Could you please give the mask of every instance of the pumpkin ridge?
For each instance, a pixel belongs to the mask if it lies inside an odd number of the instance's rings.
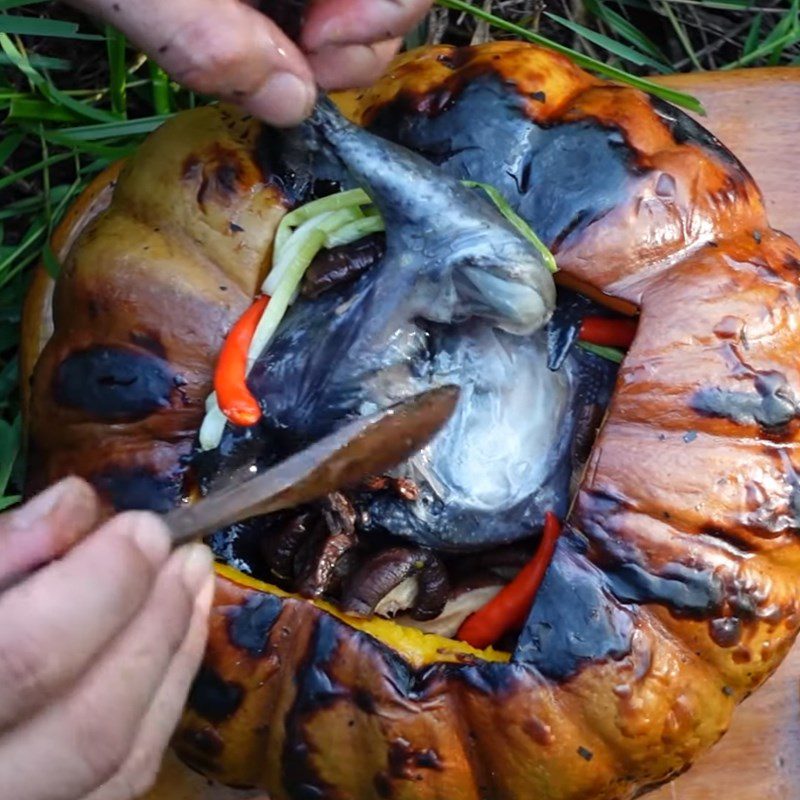
[[[206,666],[219,680],[229,706],[209,712],[202,702],[188,709],[174,744],[203,773],[233,784],[258,786],[277,798],[330,797],[472,800],[547,796],[557,800],[629,800],[640,788],[678,773],[726,729],[734,704],[766,678],[796,635],[800,614],[791,574],[800,555],[791,527],[797,426],[778,432],[701,415],[691,404],[693,379],[726,387],[732,373],[719,348],[739,330],[722,313],[764,322],[749,350],[754,370],[781,370],[792,392],[800,375],[791,363],[793,318],[798,315],[796,247],[768,228],[761,196],[748,173],[731,154],[684,117],[633,91],[613,89],[541,49],[516,44],[482,46],[465,52],[433,50],[408,55],[382,82],[348,102],[359,120],[395,125],[384,133],[412,138],[480,134],[502,156],[507,139],[491,139],[502,110],[511,106],[526,125],[529,182],[561,217],[551,226],[556,236],[576,220],[557,254],[563,273],[608,295],[610,303],[640,303],[640,330],[625,362],[555,556],[510,663],[415,634],[391,623],[351,624],[338,613],[220,566]],[[77,277],[64,289],[74,321],[58,329],[36,368],[31,428],[40,456],[34,472],[42,483],[75,469],[101,482],[115,466],[159,480],[179,474],[209,384],[214,352],[231,321],[249,300],[263,264],[231,236],[211,237],[210,220],[270,224],[286,210],[278,192],[253,192],[226,171],[198,205],[198,186],[185,181],[185,166],[212,174],[227,156],[197,143],[228,137],[237,124],[227,111],[205,110],[168,122],[125,172],[116,207],[71,249]],[[121,266],[139,270],[127,286],[136,324],[164,322],[163,344],[170,366],[190,379],[187,404],[177,413],[152,415],[136,428],[124,429],[55,408],[48,378],[64,357],[107,331],[110,342],[131,345],[120,306],[110,308],[108,288],[127,273]],[[201,242],[174,268],[188,276],[166,312],[147,282],[173,268],[143,257],[127,198],[134,189],[157,202],[176,200],[162,212],[178,226],[195,221]],[[671,563],[699,573],[694,620],[669,599],[636,598],[610,574],[617,564],[639,569],[652,584]],[[232,634],[232,618],[263,603],[269,592],[281,612],[254,617],[255,646]],[[469,106],[477,75],[490,73],[514,80],[513,90],[496,83],[481,96],[495,101]],[[233,271],[227,296],[209,265],[222,241]],[[309,749],[294,765],[286,724],[296,705],[304,714],[296,743]],[[608,211],[591,224],[578,213],[602,205],[574,188],[612,193]],[[548,167],[560,145],[595,156],[569,173],[570,158]],[[322,628],[337,645],[325,653],[311,642]],[[105,239],[113,222],[128,238],[118,247]],[[639,171],[621,168],[615,154],[621,146]],[[723,535],[745,537],[752,551],[737,550]],[[457,126],[435,128],[457,111],[467,122]],[[259,166],[254,143],[247,141],[240,152]],[[303,686],[322,680],[321,704]],[[781,503],[774,508],[759,500],[774,490]],[[95,455],[100,439],[117,460]],[[781,301],[771,317],[762,312],[776,297]],[[705,612],[702,591],[717,591]],[[746,487],[744,467],[760,474]],[[265,257],[272,240],[265,233],[260,253]],[[720,489],[712,478],[728,476],[731,482]],[[90,274],[102,291],[86,291]],[[154,195],[143,174],[164,190]],[[348,770],[356,752],[360,771]]]

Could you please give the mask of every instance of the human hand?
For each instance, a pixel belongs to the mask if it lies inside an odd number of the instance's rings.
[[[171,553],[166,526],[152,514],[140,511],[120,514],[96,529],[100,511],[95,493],[84,481],[74,478],[63,481],[19,509],[0,517],[0,627],[0,797],[20,800],[129,800],[144,793],[152,784],[204,650],[213,585],[210,551],[202,545],[190,545]]]
[[[326,89],[347,88],[369,84],[377,78],[400,46],[400,37],[423,17],[432,0],[315,0],[310,5],[298,46],[293,43],[269,17],[255,9],[262,0],[69,0],[74,5],[101,17],[121,30],[179,82],[192,89],[236,103],[267,122],[280,126],[296,125],[309,114],[316,99],[315,82]]]

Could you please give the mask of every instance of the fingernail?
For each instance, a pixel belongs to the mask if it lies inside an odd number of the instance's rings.
[[[183,555],[182,578],[184,584],[191,594],[197,594],[202,590],[208,581],[211,574],[213,559],[210,549],[204,545],[198,544],[192,544],[185,547]]]
[[[149,512],[127,512],[112,520],[110,524],[116,526],[121,524],[123,532],[131,537],[139,550],[155,567],[160,568],[167,558],[171,548],[171,544],[168,530],[162,521],[155,515]]]
[[[307,33],[304,37],[304,45],[313,51],[332,45],[344,44],[348,44],[352,42],[352,38],[347,29],[338,18],[332,17],[314,31],[310,39]]]
[[[213,573],[207,577],[206,582],[202,584],[202,587],[196,596],[196,607],[207,613],[212,604],[216,586],[216,582],[215,575]]]
[[[257,92],[250,97],[247,104],[250,111],[270,124],[280,127],[285,127],[298,124],[311,113],[316,97],[315,88],[291,72],[278,72],[271,75]]]

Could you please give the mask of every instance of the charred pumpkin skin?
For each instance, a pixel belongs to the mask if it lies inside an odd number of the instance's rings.
[[[211,386],[210,377],[221,340],[249,303],[267,268],[275,229],[286,209],[279,187],[268,184],[256,156],[259,125],[225,109],[200,109],[161,129],[145,143],[122,170],[109,207],[88,223],[82,216],[75,223],[85,227],[64,261],[51,306],[55,333],[44,348],[33,375],[30,406],[31,490],[74,472],[91,479],[111,507],[142,507],[165,510],[178,501],[185,465]],[[34,319],[44,283],[40,275],[29,300],[28,320]],[[36,343],[36,322],[28,322],[23,339]]]
[[[52,305],[55,283],[43,264],[39,264],[34,273],[32,281],[27,293],[23,310],[23,333],[20,344],[20,375],[27,379],[21,381],[22,407],[25,416],[30,412],[31,378],[36,363],[43,349],[53,334]],[[84,190],[67,211],[52,237],[50,243],[52,251],[59,263],[63,262],[83,229],[109,206],[119,174],[124,165],[122,160],[102,171]]]
[[[592,287],[623,307],[640,306],[640,325],[551,567],[511,660],[381,622],[346,621],[333,611],[221,567],[208,652],[174,745],[190,764],[225,783],[262,787],[274,798],[584,799],[628,798],[682,771],[725,731],[734,705],[762,682],[781,661],[800,625],[795,577],[800,559],[797,430],[800,247],[768,226],[757,188],[744,168],[715,140],[679,113],[632,90],[595,80],[561,57],[524,44],[496,43],[472,49],[432,48],[406,55],[374,89],[340,99],[354,120],[419,149],[446,168],[498,185],[522,209],[556,254],[564,280]],[[247,124],[207,109],[176,120],[152,137],[123,173],[111,207],[86,230],[72,249],[55,297],[55,332],[35,370],[30,418],[40,484],[75,471],[101,485],[109,469],[140,467],[174,487],[208,392],[214,356],[226,329],[255,290],[284,201],[257,159],[255,139]],[[154,353],[131,332],[156,333],[164,366],[187,379],[185,397],[144,412],[128,398],[111,406],[117,415],[138,408],[139,418],[109,418],[108,409],[65,407],[57,378],[72,355],[99,346]],[[246,212],[268,222],[245,259],[224,229]],[[218,140],[245,165],[233,183],[214,173]],[[153,261],[144,248],[155,228],[171,257]],[[209,196],[215,241],[193,239],[209,216]],[[227,293],[214,288],[221,266],[230,281]],[[30,336],[38,330],[40,318],[32,311],[25,322]],[[143,188],[155,180],[166,199],[155,198]]]

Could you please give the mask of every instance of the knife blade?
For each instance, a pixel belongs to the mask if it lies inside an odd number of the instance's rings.
[[[175,508],[164,515],[175,546],[196,539],[247,518],[301,505],[340,489],[355,485],[368,476],[384,473],[401,463],[427,444],[450,418],[457,404],[460,392],[458,386],[448,385],[418,394],[374,415],[355,420],[278,464],[251,478],[211,493],[193,504]]]

